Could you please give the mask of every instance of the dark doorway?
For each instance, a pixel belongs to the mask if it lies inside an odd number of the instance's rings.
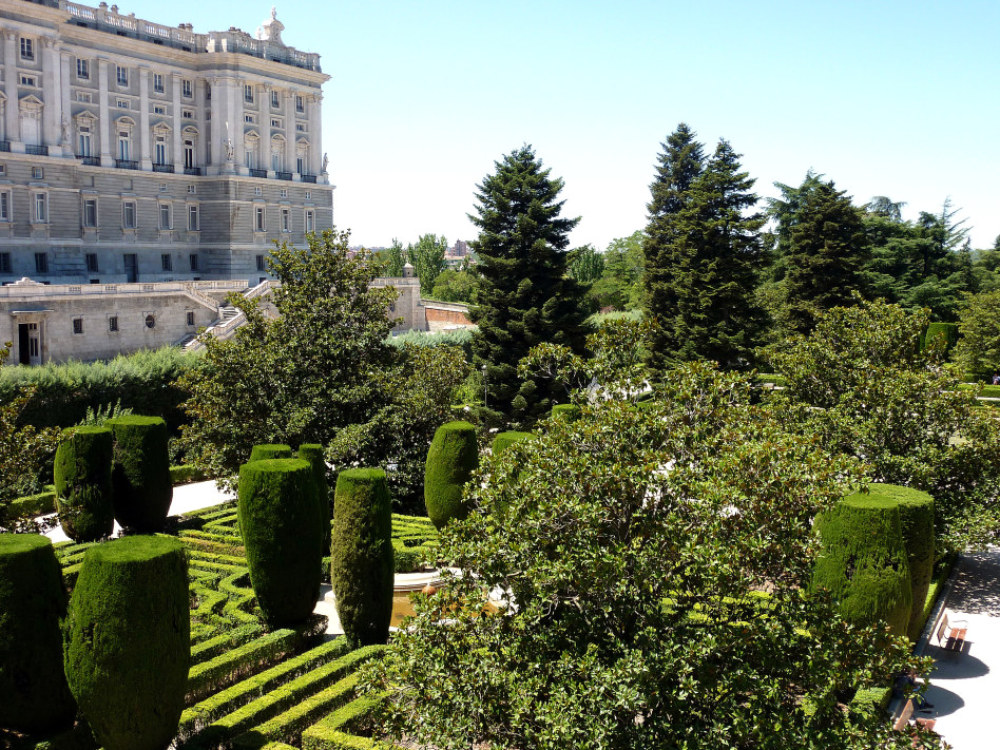
[[[29,335],[28,324],[18,324],[18,345],[19,363],[23,365],[30,365],[29,344]]]
[[[136,283],[138,280],[138,270],[137,255],[133,253],[128,253],[124,255],[124,261],[126,280],[127,283]]]

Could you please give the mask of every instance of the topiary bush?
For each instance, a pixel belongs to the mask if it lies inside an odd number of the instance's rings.
[[[34,534],[0,534],[0,726],[26,732],[50,732],[59,730],[72,724],[76,709],[63,672],[60,620],[66,613],[66,597],[60,568],[50,539]]]
[[[918,640],[923,624],[923,613],[933,573],[935,558],[934,500],[929,494],[916,489],[890,484],[871,484],[868,489],[871,496],[888,498],[898,504],[903,542],[906,548],[911,581],[912,605],[908,630],[909,637],[914,641]]]
[[[301,444],[298,451],[298,458],[309,462],[312,470],[316,487],[320,511],[320,520],[324,533],[322,548],[324,556],[329,552],[331,539],[332,500],[329,483],[327,479],[327,467],[325,462],[323,445],[317,444]]]
[[[129,415],[106,421],[115,436],[113,474],[115,518],[123,528],[142,533],[151,533],[163,530],[172,501],[173,492],[168,447],[168,432],[166,422],[160,417]]]
[[[944,341],[945,345],[945,353],[948,354],[957,343],[959,336],[959,328],[957,323],[949,323],[935,322],[929,324],[923,335],[920,348],[924,348],[934,341],[939,339]]]
[[[499,432],[495,437],[492,444],[492,453],[496,455],[500,454],[513,444],[521,441],[535,439],[536,437],[533,433],[514,431]]]
[[[291,447],[285,444],[262,444],[253,446],[250,457],[249,462],[272,459],[286,459],[293,458],[293,453]]]
[[[315,480],[312,468],[306,460],[285,458],[254,461],[243,465],[240,469],[238,495],[238,514],[252,586],[265,619],[270,626],[281,627],[300,623],[312,614],[318,597],[322,572],[321,559],[322,528],[319,519]]]
[[[64,668],[72,692],[99,745],[106,750],[164,750],[174,738],[184,704],[190,659],[190,628],[187,560],[183,543],[171,537],[132,536],[89,548],[70,601],[65,630]]]
[[[828,589],[840,604],[840,611],[847,620],[860,625],[870,625],[886,621],[895,634],[905,636],[912,606],[909,566],[902,538],[899,506],[894,500],[860,493],[845,498],[832,509],[818,517],[816,524],[821,538],[822,550],[817,560],[812,583],[814,589]]]
[[[561,418],[571,422],[578,420],[582,415],[582,410],[577,404],[557,404],[552,407],[551,414],[552,418]]]
[[[53,466],[57,508],[61,525],[67,536],[78,542],[90,542],[109,536],[114,527],[113,483],[112,479],[113,453],[113,433],[107,427],[78,427],[69,432],[57,449]]]
[[[391,500],[384,470],[363,468],[345,470],[339,473],[336,488],[335,512],[331,553],[331,578],[338,614],[347,638],[357,646],[385,643],[388,638],[393,603],[394,559],[392,540]]]
[[[424,489],[427,513],[437,529],[443,528],[446,523],[454,518],[463,519],[468,515],[469,508],[463,500],[463,488],[478,465],[479,461],[475,427],[466,421],[455,421],[444,424],[436,431],[427,455]]]

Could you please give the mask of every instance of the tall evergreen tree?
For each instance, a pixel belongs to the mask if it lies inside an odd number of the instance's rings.
[[[534,345],[545,342],[560,343],[578,351],[583,345],[584,327],[580,286],[566,273],[568,234],[580,220],[560,217],[564,202],[558,199],[564,181],[553,177],[527,144],[496,161],[494,171],[477,186],[475,213],[468,217],[481,230],[476,241],[469,243],[480,259],[477,268],[482,278],[476,306],[471,309],[472,319],[479,327],[471,342],[475,367],[485,370],[487,406],[513,425],[527,425],[549,412],[553,402],[549,381],[519,380],[516,365]]]

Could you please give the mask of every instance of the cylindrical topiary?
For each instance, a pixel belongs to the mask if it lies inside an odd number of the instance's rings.
[[[494,438],[491,449],[494,455],[499,455],[509,447],[515,443],[527,440],[535,439],[536,437],[533,433],[514,431],[499,432]]]
[[[918,640],[923,624],[923,613],[932,577],[935,558],[934,500],[929,494],[916,489],[890,484],[871,484],[868,489],[871,496],[890,498],[898,504],[900,515],[902,539],[907,552],[913,600],[908,631],[909,638],[914,641]]]
[[[955,323],[934,322],[929,324],[922,338],[922,349],[936,341],[943,341],[945,354],[949,354],[951,350],[956,344],[959,337],[959,326]]]
[[[115,517],[123,528],[142,533],[151,533],[163,530],[172,501],[173,492],[168,447],[168,430],[165,421],[159,417],[128,415],[109,420],[106,424],[113,431],[115,442],[113,472]]]
[[[428,452],[426,463],[424,489],[426,510],[435,527],[439,530],[452,519],[465,519],[469,510],[463,499],[463,487],[471,476],[472,471],[478,467],[479,458],[475,427],[466,421],[455,421],[444,424],[437,429]]]
[[[551,416],[554,418],[559,418],[564,419],[569,422],[573,422],[579,419],[582,415],[582,410],[577,404],[557,404],[552,407]]]
[[[60,622],[66,611],[66,596],[60,568],[50,539],[34,534],[0,534],[0,726],[26,732],[47,732],[62,729],[72,724],[76,709],[64,676]]]
[[[89,548],[70,601],[65,630],[65,672],[72,692],[99,745],[106,750],[164,750],[174,738],[184,704],[190,658],[190,630],[187,561],[184,545],[173,537],[133,536]]]
[[[362,468],[345,470],[339,473],[336,488],[335,513],[331,554],[331,579],[339,618],[347,638],[358,646],[387,642],[393,602],[394,560],[392,541],[391,501],[384,470]]]
[[[906,550],[903,544],[898,503],[889,499],[856,493],[844,499],[817,519],[817,527],[821,537],[822,549],[814,570],[813,587],[828,589],[840,604],[840,611],[847,620],[864,626],[885,621],[896,635],[906,635],[912,604],[912,597]]]
[[[57,509],[61,525],[67,536],[78,542],[91,542],[110,535],[114,527],[113,484],[112,479],[113,445],[112,431],[105,427],[91,427],[86,426],[73,429],[57,449],[53,467]]]
[[[299,459],[268,459],[246,463],[239,469],[238,514],[252,586],[265,619],[272,626],[294,625],[303,621],[313,612],[319,594],[322,572],[322,529],[318,520],[318,502],[312,466],[306,461]]]
[[[286,444],[261,444],[253,446],[248,463],[249,462],[272,459],[284,459],[293,458],[293,452],[290,446]]]
[[[331,541],[332,502],[330,489],[327,477],[327,467],[325,462],[323,445],[318,444],[301,444],[298,450],[298,458],[309,462],[313,473],[319,503],[320,521],[323,531],[322,551],[324,556],[328,553]]]

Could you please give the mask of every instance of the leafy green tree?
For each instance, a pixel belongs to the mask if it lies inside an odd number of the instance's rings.
[[[980,379],[991,381],[993,375],[1000,372],[1000,289],[970,296],[964,301],[960,319],[960,328],[961,336],[952,355],[962,371]]]
[[[641,308],[643,303],[643,285],[642,281],[644,265],[643,245],[645,240],[645,234],[639,230],[627,237],[617,238],[610,242],[604,253],[604,269],[600,278],[593,283],[588,293],[598,308],[611,307],[630,310]]]
[[[416,245],[408,245],[406,253],[414,267],[422,288],[429,291],[433,289],[438,276],[446,267],[445,255],[448,248],[448,243],[444,236],[439,236],[432,234],[424,234],[419,237]]]
[[[603,274],[605,263],[604,256],[591,245],[587,245],[571,250],[568,256],[568,268],[570,275],[582,285],[590,286]]]
[[[527,144],[496,161],[494,174],[487,175],[477,188],[475,212],[469,219],[479,228],[478,238],[470,244],[479,257],[477,268],[482,278],[471,319],[479,325],[472,342],[473,363],[477,369],[485,368],[488,407],[513,425],[527,425],[549,412],[554,402],[544,383],[518,380],[516,364],[538,342],[562,343],[575,350],[581,346],[584,332],[580,285],[566,273],[568,234],[579,220],[560,217],[564,201],[558,200],[564,181],[553,177]]]
[[[431,298],[446,302],[474,303],[480,278],[472,266],[469,270],[446,269],[439,274],[429,295]]]
[[[416,616],[394,637],[382,661],[370,665],[362,679],[367,689],[385,696],[384,725],[391,736],[446,750],[517,748],[561,749],[718,748],[912,748],[911,737],[895,732],[878,712],[856,710],[844,703],[859,689],[887,684],[900,669],[930,667],[881,627],[849,626],[826,595],[803,595],[812,576],[815,548],[812,525],[816,513],[832,506],[858,474],[852,462],[825,454],[814,439],[787,434],[778,421],[754,405],[750,379],[694,363],[677,368],[659,400],[638,408],[630,399],[608,398],[584,410],[579,420],[551,419],[536,439],[518,442],[484,461],[477,479],[466,487],[471,516],[442,530],[439,556],[473,575],[450,576],[436,594],[415,600]],[[938,740],[919,730],[925,747],[939,747]],[[492,607],[483,601],[485,591],[493,592]]]
[[[379,259],[386,264],[382,273],[386,277],[398,278],[403,276],[403,269],[408,260],[407,252],[397,238],[393,238],[391,246],[382,251],[379,255]]]

